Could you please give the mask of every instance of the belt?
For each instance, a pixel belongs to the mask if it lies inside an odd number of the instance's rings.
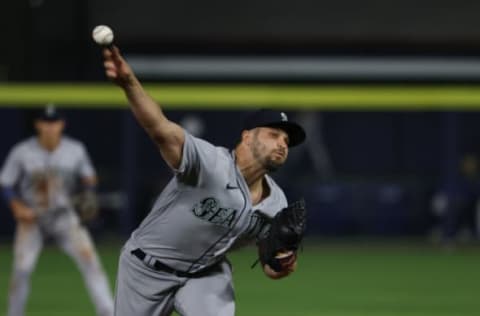
[[[204,269],[197,272],[193,272],[193,273],[181,271],[172,268],[155,259],[149,255],[139,248],[136,249],[131,251],[131,255],[132,254],[139,259],[145,264],[150,267],[158,271],[166,272],[178,276],[176,277],[189,278],[196,278],[205,276],[210,273],[218,269],[220,265],[217,263]]]

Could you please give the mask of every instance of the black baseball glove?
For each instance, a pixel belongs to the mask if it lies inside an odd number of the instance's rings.
[[[259,260],[263,265],[268,264],[274,271],[279,272],[283,270],[282,263],[292,257],[297,255],[297,252],[300,247],[305,232],[306,224],[306,212],[304,199],[291,204],[277,213],[270,223],[270,228],[264,236],[258,239],[257,243],[259,254]]]

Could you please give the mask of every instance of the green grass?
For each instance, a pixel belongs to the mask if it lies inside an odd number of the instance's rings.
[[[251,270],[250,266],[256,256],[252,248],[233,253],[231,257],[234,267],[237,308],[237,316],[273,315],[278,316],[311,315],[340,316],[472,316],[480,314],[480,252],[474,248],[448,251],[418,244],[357,244],[352,245],[338,244],[311,244],[306,246],[300,258],[298,271],[289,278],[278,281],[270,280],[263,276],[259,268]],[[32,280],[32,291],[28,306],[28,316],[95,315],[79,274],[70,260],[55,248],[48,247],[42,254]],[[11,257],[10,246],[3,244],[0,248],[0,316],[5,308]],[[102,245],[100,251],[104,265],[109,274],[113,286],[116,270],[119,247]]]

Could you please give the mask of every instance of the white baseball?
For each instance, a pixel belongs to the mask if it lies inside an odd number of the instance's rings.
[[[93,29],[92,34],[93,39],[97,44],[102,45],[110,45],[113,41],[114,37],[113,32],[111,28],[105,25],[98,25]]]

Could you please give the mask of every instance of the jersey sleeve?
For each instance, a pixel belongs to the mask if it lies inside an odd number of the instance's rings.
[[[0,172],[0,185],[4,187],[11,187],[15,185],[19,179],[21,174],[21,157],[20,148],[16,147],[12,149],[8,155]]]
[[[81,177],[91,177],[96,175],[95,169],[94,168],[91,162],[91,160],[85,147],[83,144],[80,144],[80,155],[79,160],[78,171]]]
[[[175,171],[177,179],[183,182],[193,185],[197,185],[205,170],[213,170],[215,166],[217,157],[217,148],[210,143],[202,139],[193,136],[185,131],[185,141],[183,146],[182,157],[180,165]]]

